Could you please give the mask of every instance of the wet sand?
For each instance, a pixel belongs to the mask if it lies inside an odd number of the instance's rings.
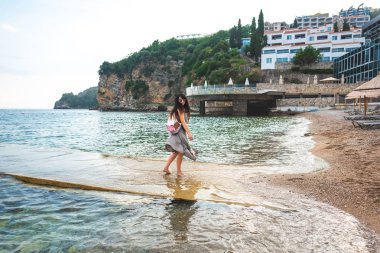
[[[266,178],[267,182],[307,196],[332,205],[351,214],[361,221],[364,225],[380,234],[380,129],[367,130],[363,130],[359,128],[354,128],[350,121],[344,120],[345,112],[329,110],[311,113],[302,114],[302,116],[307,118],[312,122],[310,126],[310,132],[316,144],[311,152],[329,163],[330,167],[329,169],[312,173],[302,174],[296,174],[274,175]]]

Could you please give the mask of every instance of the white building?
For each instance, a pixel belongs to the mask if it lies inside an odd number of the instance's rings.
[[[351,29],[350,31],[333,33],[333,24],[315,29],[289,29],[276,32],[272,32],[268,31],[264,33],[267,35],[267,46],[263,48],[261,56],[261,69],[275,69],[275,62],[291,62],[295,54],[302,48],[304,48],[309,45],[320,50],[322,57],[321,61],[332,61],[348,52],[360,47],[365,42],[365,38],[361,36],[361,29]]]
[[[351,26],[349,27],[356,27],[360,28],[365,24],[370,21],[370,16],[368,15],[362,15],[358,16],[355,16],[341,17],[342,20],[346,19],[348,24]]]
[[[300,28],[317,28],[321,26],[324,26],[329,24],[333,24],[338,18],[338,16],[329,17],[329,15],[328,13],[322,14],[318,14],[320,13],[313,15],[296,17],[297,23],[297,27]]]
[[[340,18],[342,19],[346,19],[350,26],[353,27],[361,27],[366,23],[370,21],[370,14],[371,8],[369,7],[365,7],[364,8],[363,3],[358,6],[358,8],[353,8],[353,6],[352,6],[346,10],[342,9],[339,13]]]
[[[278,31],[286,29],[290,28],[289,27],[289,25],[285,22],[276,22],[272,23],[268,22],[265,22],[264,25],[264,30],[267,31]]]

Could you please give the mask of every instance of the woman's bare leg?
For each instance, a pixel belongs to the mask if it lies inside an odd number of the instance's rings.
[[[174,152],[172,154],[168,156],[163,172],[167,173],[165,174],[170,174],[169,167],[170,165],[177,156],[178,153]]]
[[[177,176],[183,176],[183,174],[181,170],[182,161],[183,159],[183,155],[182,153],[178,153],[177,158],[176,165],[177,163]]]

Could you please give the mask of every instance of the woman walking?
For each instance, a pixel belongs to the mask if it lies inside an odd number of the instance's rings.
[[[176,125],[181,129],[177,129],[178,131],[169,132],[169,137],[165,145],[166,151],[172,152],[167,159],[165,166],[163,171],[167,174],[170,174],[169,167],[172,162],[177,158],[176,164],[177,168],[177,176],[183,176],[181,169],[182,161],[184,155],[189,158],[195,161],[196,160],[195,153],[192,149],[189,143],[188,139],[193,141],[193,137],[188,126],[188,124],[190,117],[190,107],[187,99],[185,95],[181,94],[175,97],[175,104],[169,115],[169,120],[173,121],[175,127]],[[177,122],[177,124],[174,123]]]

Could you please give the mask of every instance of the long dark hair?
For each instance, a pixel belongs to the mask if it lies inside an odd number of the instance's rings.
[[[184,94],[180,94],[175,97],[175,103],[173,108],[170,113],[170,116],[172,119],[174,114],[178,122],[180,122],[180,118],[178,112],[179,109],[182,112],[187,114],[188,120],[190,117],[190,108],[188,100]],[[179,102],[179,98],[185,100],[185,104],[183,105]]]

